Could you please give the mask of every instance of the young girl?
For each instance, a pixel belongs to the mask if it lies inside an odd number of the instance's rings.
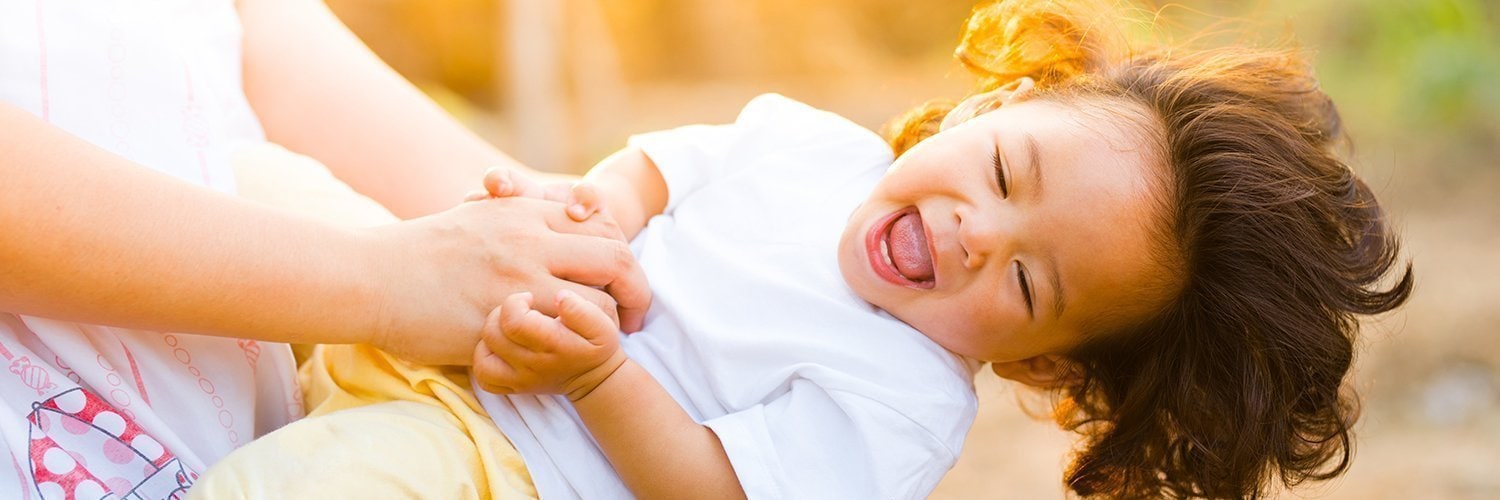
[[[905,498],[926,496],[955,459],[975,409],[970,378],[982,362],[1002,377],[1061,393],[1058,420],[1085,437],[1066,478],[1069,489],[1086,497],[1256,496],[1275,478],[1288,485],[1337,476],[1347,468],[1353,402],[1340,388],[1351,361],[1357,315],[1389,311],[1408,298],[1412,281],[1371,192],[1332,151],[1342,137],[1336,112],[1296,54],[1238,49],[1121,52],[1112,42],[1121,19],[1080,2],[1013,0],[980,5],[970,20],[957,56],[981,78],[980,89],[959,104],[930,103],[892,122],[888,143],[842,119],[774,95],[753,100],[732,126],[690,127],[638,137],[569,191],[498,170],[486,179],[489,195],[563,198],[577,220],[601,208],[630,236],[655,297],[642,332],[622,339],[605,314],[573,295],[513,295],[490,315],[474,361],[477,386],[508,395],[480,395],[544,497],[811,497]],[[542,304],[559,311],[555,318],[534,310]]]
[[[1331,150],[1342,138],[1336,110],[1295,54],[1234,50],[1116,53],[1111,32],[1090,13],[1063,3],[1014,1],[981,6],[969,22],[958,58],[983,79],[980,92],[955,107],[929,105],[898,121],[891,142],[898,157],[873,188],[841,178],[862,172],[874,146],[831,131],[845,126],[807,112],[752,101],[736,124],[720,132],[683,130],[643,139],[588,174],[598,201],[631,237],[651,215],[665,214],[634,242],[663,311],[621,350],[598,312],[563,296],[557,320],[530,311],[527,297],[513,297],[493,315],[475,370],[480,385],[505,392],[561,392],[631,491],[647,496],[702,485],[703,492],[806,493],[812,485],[881,498],[926,494],[931,480],[894,456],[923,448],[930,468],[952,459],[906,432],[914,421],[941,440],[944,429],[906,405],[938,411],[969,410],[961,405],[931,405],[906,383],[868,379],[887,394],[833,376],[799,374],[794,367],[847,350],[880,366],[836,366],[850,374],[890,374],[927,383],[918,350],[906,351],[907,362],[873,356],[883,339],[848,323],[831,327],[810,319],[798,335],[824,335],[828,344],[791,345],[778,362],[740,362],[758,333],[748,328],[737,342],[693,330],[689,307],[734,298],[711,290],[739,284],[674,254],[660,261],[651,253],[690,242],[683,234],[714,233],[727,247],[776,236],[813,246],[820,234],[804,234],[826,211],[844,219],[849,188],[869,192],[848,218],[837,246],[837,265],[851,291],[964,359],[989,362],[996,374],[1067,395],[1058,415],[1087,438],[1067,477],[1074,492],[1122,497],[1255,495],[1273,475],[1290,484],[1335,476],[1349,465],[1350,399],[1339,389],[1352,359],[1355,315],[1386,311],[1404,302],[1412,284],[1409,268],[1387,289],[1379,282],[1395,265],[1397,246],[1370,191]],[[536,416],[567,417],[563,411],[534,410],[513,397],[486,406],[526,457]],[[773,207],[758,177],[773,177],[795,207]],[[550,426],[537,440],[554,461],[567,442]],[[709,288],[663,282],[663,265],[681,268],[682,281],[721,281]],[[704,323],[748,320],[722,305]],[[817,384],[825,399],[805,403],[799,380]],[[782,278],[780,270],[744,263],[762,279]],[[678,322],[679,342],[654,325],[657,320]],[[741,217],[720,209],[706,222],[697,212],[738,205]],[[784,419],[750,415],[783,404]],[[872,413],[889,429],[858,429]],[[703,242],[702,254],[740,255]],[[735,391],[765,385],[758,399]],[[876,411],[849,401],[880,401]],[[751,311],[767,298],[750,293]],[[821,410],[844,419],[812,419]]]

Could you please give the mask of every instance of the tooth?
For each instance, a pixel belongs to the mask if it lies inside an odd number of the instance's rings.
[[[881,255],[882,255],[884,262],[894,268],[895,267],[891,256],[889,250],[887,241],[882,239],[880,242]]]

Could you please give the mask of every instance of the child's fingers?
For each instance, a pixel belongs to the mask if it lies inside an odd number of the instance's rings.
[[[532,307],[532,294],[528,292],[509,295],[502,304],[499,320],[500,330],[503,334],[504,339],[525,349],[539,351],[549,347],[538,341],[534,332],[538,327],[536,318],[529,313],[535,312]]]
[[[558,319],[565,327],[594,344],[602,344],[601,340],[606,340],[617,334],[618,330],[609,316],[597,305],[570,291],[564,290],[558,293],[557,298]]]
[[[510,169],[502,167],[491,167],[484,176],[483,184],[485,189],[490,196],[499,197],[508,197],[517,195],[517,188]]]
[[[519,335],[499,326],[501,321],[500,316],[506,315],[504,306],[503,306],[495,309],[499,314],[492,313],[492,321],[488,322],[481,343],[484,349],[505,362],[517,372],[515,376],[519,376],[520,369],[526,367],[528,362],[532,361],[538,353],[529,346],[518,343],[514,338]]]
[[[505,332],[505,327],[501,326],[502,318],[508,317],[508,311],[513,311],[517,314],[525,314],[526,310],[523,306],[517,306],[513,308],[503,305],[490,310],[484,319],[484,329],[480,338],[480,343],[492,353],[504,357],[514,357],[514,353],[530,349],[524,345],[517,344],[510,337],[510,333]]]
[[[533,308],[531,293],[513,295],[506,303],[501,314],[502,329],[505,338],[529,352],[527,354],[517,353],[520,358],[529,359],[529,353],[545,354],[555,352],[567,343],[573,335],[558,320],[548,316]]]
[[[481,342],[475,348],[472,371],[475,380],[482,389],[489,392],[504,394],[508,394],[516,392],[510,384],[516,379],[515,370],[499,356],[489,349],[485,343]]]
[[[588,219],[592,214],[596,213],[602,209],[602,197],[596,186],[588,182],[580,182],[573,184],[569,193],[567,212],[571,219],[581,222]]]

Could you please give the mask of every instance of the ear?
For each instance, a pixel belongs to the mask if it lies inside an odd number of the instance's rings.
[[[1006,85],[993,90],[968,97],[946,115],[940,125],[939,131],[944,130],[1007,104],[1021,100],[1029,94],[1035,87],[1035,81],[1029,77],[1022,77]]]
[[[1017,361],[992,363],[992,371],[1001,377],[1035,387],[1045,389],[1055,389],[1081,380],[1082,374],[1077,364],[1060,355],[1041,355]]]

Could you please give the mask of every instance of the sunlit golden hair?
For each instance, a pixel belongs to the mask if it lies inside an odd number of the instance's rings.
[[[1387,312],[1406,302],[1414,285],[1410,264],[1398,261],[1399,245],[1370,189],[1341,158],[1337,146],[1345,139],[1336,107],[1319,86],[1305,58],[1296,50],[1241,47],[1198,49],[1123,43],[1126,18],[1111,6],[1084,0],[1009,0],[980,4],[968,21],[956,57],[978,78],[977,93],[993,90],[1024,76],[1037,80],[1036,98],[1092,106],[1112,102],[1145,110],[1143,136],[1164,168],[1164,209],[1162,267],[1182,274],[1156,310],[1104,326],[1068,355],[1083,375],[1060,391],[1058,422],[1084,436],[1066,475],[1067,486],[1080,495],[1117,498],[1192,497],[1233,498],[1261,496],[1275,480],[1288,486],[1335,477],[1347,470],[1353,446],[1350,429],[1357,414],[1354,396],[1343,384],[1353,359],[1359,316]],[[952,103],[934,100],[896,118],[885,130],[898,156],[935,132]]]
[[[1109,16],[1112,11],[1092,2],[1026,1],[987,3],[975,8],[967,22],[961,41],[953,56],[978,79],[974,94],[988,92],[1024,77],[1033,78],[1039,91],[1045,91],[1075,82],[1082,76],[1101,70],[1123,44],[1122,32],[1116,24],[1121,20]],[[905,113],[887,124],[884,133],[897,155],[938,131],[938,125],[955,104],[952,100],[935,99]]]

